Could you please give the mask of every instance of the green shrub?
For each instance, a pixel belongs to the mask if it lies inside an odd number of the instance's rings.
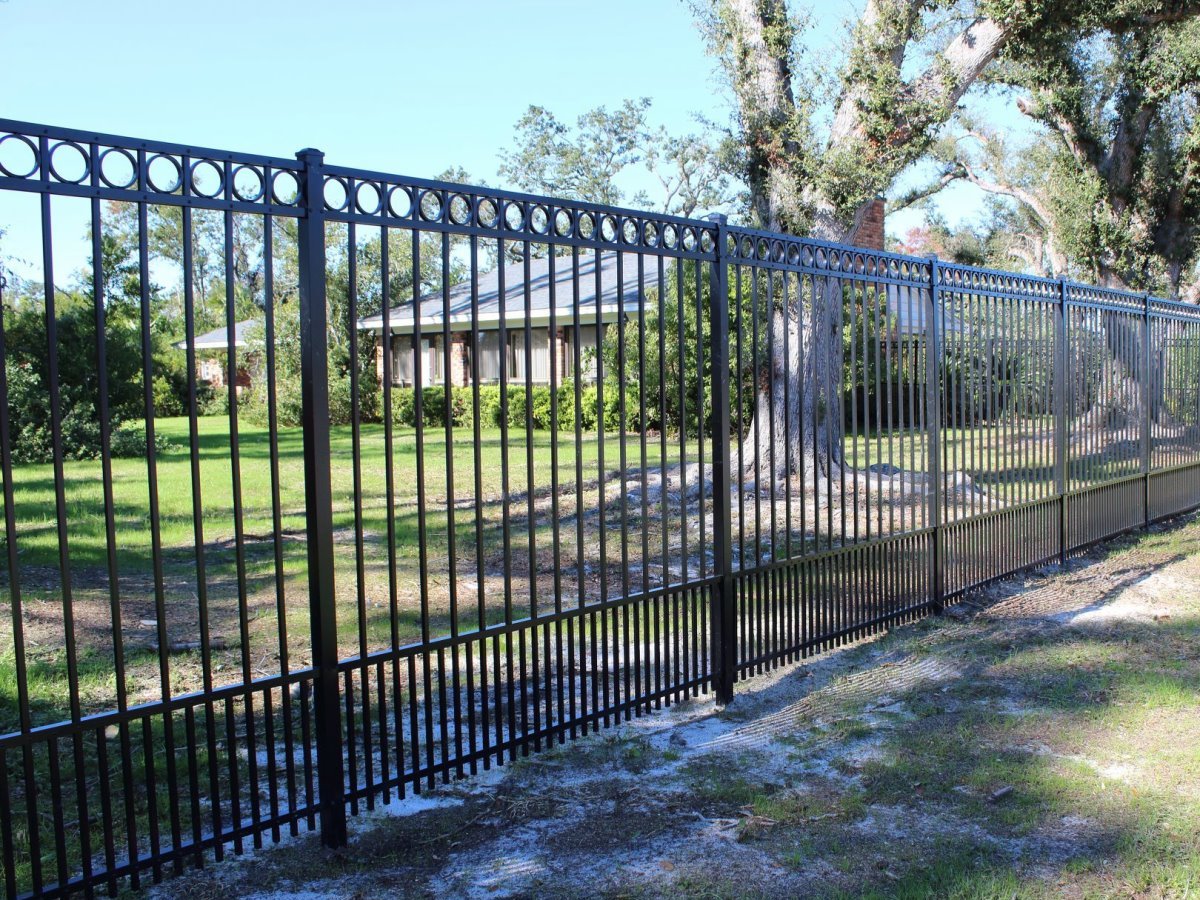
[[[509,428],[524,429],[526,414],[526,392],[524,387],[510,386],[507,389],[507,423]]]
[[[450,394],[452,422],[455,428],[471,429],[474,425],[475,390],[468,386],[452,387]],[[502,421],[501,390],[499,385],[491,384],[478,387],[480,428],[499,428]],[[445,391],[439,385],[422,389],[422,424],[426,427],[445,426]],[[415,427],[415,389],[398,387],[391,390],[392,420],[395,426]],[[505,391],[507,425],[510,429],[522,431],[526,428],[526,388],[522,385],[509,385]],[[552,392],[548,385],[533,386],[531,415],[534,429],[547,431],[552,425]],[[574,385],[568,381],[558,387],[558,422],[560,430],[572,430],[574,426]],[[581,429],[587,431],[596,428],[597,390],[593,385],[581,388]],[[616,409],[616,400],[606,397],[606,404]]]
[[[501,420],[501,398],[499,385],[480,386],[479,393],[481,427],[491,428],[499,427]]]
[[[534,386],[532,394],[532,420],[534,429],[547,430],[553,426],[552,411],[552,392],[548,386]]]
[[[595,385],[590,385],[581,390],[581,430],[589,431],[597,429],[599,393]]]
[[[173,381],[162,375],[155,375],[152,384],[154,410],[155,416],[168,417],[180,416],[186,414],[186,393],[182,399],[180,393]]]
[[[198,391],[197,397],[198,413],[202,416],[227,416],[229,411],[228,392],[224,389],[214,389],[209,386],[205,392]],[[266,420],[264,410],[263,417],[264,424]]]
[[[120,424],[110,435],[110,447],[112,458],[141,458],[147,456],[147,442],[144,424],[133,422]],[[160,433],[155,433],[154,447],[156,456],[175,448],[175,444]]]
[[[390,390],[391,402],[391,412],[393,426],[411,427],[415,426],[415,390],[410,388],[394,387]]]
[[[614,379],[608,379],[604,385],[603,396],[603,425],[605,432],[617,432],[621,431],[620,410],[620,403],[621,383]],[[628,428],[630,424],[629,418],[630,406],[627,397],[626,408],[626,427]]]

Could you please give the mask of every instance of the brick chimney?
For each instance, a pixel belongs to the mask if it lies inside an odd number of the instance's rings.
[[[859,247],[881,251],[885,249],[885,199],[877,196],[871,203],[851,239],[851,243]]]

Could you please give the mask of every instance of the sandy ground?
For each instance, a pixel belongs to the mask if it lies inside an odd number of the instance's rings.
[[[721,710],[709,699],[672,707],[482,775],[355,817],[350,847],[331,854],[312,835],[168,882],[151,893],[164,898],[570,897],[1069,896],[1187,897],[1200,895],[1200,557],[1200,520],[1190,518],[1074,559],[1063,571],[1054,566],[998,583],[938,617],[741,684],[736,701]]]

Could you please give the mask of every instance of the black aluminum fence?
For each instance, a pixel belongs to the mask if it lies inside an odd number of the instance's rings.
[[[350,814],[710,690],[728,699],[738,679],[933,612],[981,584],[1200,503],[1200,313],[1170,301],[684,219],[329,166],[315,150],[279,160],[0,120],[0,218],[40,227],[40,277],[9,277],[0,300],[0,466],[3,476],[6,618],[0,657],[0,846],[8,897],[111,890],[316,827],[329,845],[343,843]]]

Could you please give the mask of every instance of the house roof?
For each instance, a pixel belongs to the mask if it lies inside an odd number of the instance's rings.
[[[472,295],[474,286],[478,296],[477,321],[482,328],[495,327],[500,315],[500,275],[504,280],[504,310],[506,325],[524,326],[528,287],[530,324],[544,324],[549,321],[552,285],[554,290],[553,302],[556,316],[564,322],[574,315],[576,285],[581,316],[594,318],[597,311],[596,271],[597,261],[595,253],[581,254],[577,271],[570,257],[555,257],[553,282],[550,275],[550,257],[530,259],[528,280],[525,275],[525,262],[521,261],[478,275],[473,284],[469,279],[450,287],[447,300],[440,291],[420,297],[421,328],[441,327],[448,307],[450,323],[470,327],[472,323]],[[599,303],[602,320],[614,320],[621,308],[636,310],[639,301],[638,258],[635,253],[622,253],[622,287],[618,281],[618,253],[601,253]],[[413,329],[413,304],[405,303],[389,310],[389,327],[392,332],[409,334]],[[647,288],[657,285],[657,262],[648,258],[644,264],[644,281]],[[360,319],[359,330],[382,331],[384,318],[379,314]]]
[[[195,350],[226,350],[229,345],[228,330],[224,326],[194,337],[193,345]],[[251,326],[262,325],[259,320],[253,319],[235,323],[234,330],[234,348],[240,348],[245,347]],[[174,346],[180,349],[186,349],[187,343],[186,339],[176,342]]]

